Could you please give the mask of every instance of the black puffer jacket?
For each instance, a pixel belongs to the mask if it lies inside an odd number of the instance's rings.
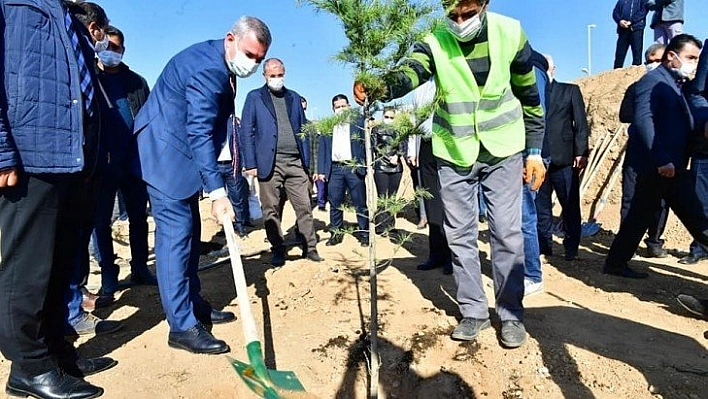
[[[404,160],[403,158],[407,149],[406,140],[402,140],[396,146],[397,132],[380,125],[375,127],[372,131],[372,146],[374,153],[374,169],[376,172],[389,173],[400,173],[404,170],[402,164]],[[398,157],[397,165],[390,162],[390,157]]]

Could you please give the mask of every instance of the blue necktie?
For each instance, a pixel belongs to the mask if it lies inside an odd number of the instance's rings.
[[[79,38],[73,26],[73,22],[68,11],[65,14],[65,23],[67,31],[71,39],[72,44],[77,60],[79,68],[79,73],[82,93],[84,94],[85,98],[84,105],[89,116],[92,114],[91,105],[94,95],[94,89],[89,71],[82,51],[80,47]]]

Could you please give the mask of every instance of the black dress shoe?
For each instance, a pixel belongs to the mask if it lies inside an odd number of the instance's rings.
[[[420,264],[417,266],[417,270],[426,271],[435,269],[443,266],[442,263],[439,263],[433,260],[427,259],[424,263]]]
[[[209,307],[210,308],[201,309],[195,308],[195,316],[203,325],[221,324],[230,322],[234,321],[236,317],[234,313],[226,311],[221,311],[213,309]]]
[[[618,276],[626,278],[637,279],[642,279],[647,278],[650,274],[643,272],[639,272],[635,271],[628,267],[622,268],[604,268],[602,273],[606,274]]]
[[[20,376],[21,375],[10,373],[6,387],[6,393],[11,396],[24,397],[30,396],[42,399],[87,399],[100,397],[104,391],[103,389],[92,385],[80,379],[70,375],[64,374],[57,369],[55,369],[47,373],[32,377]]]
[[[100,357],[96,358],[80,358],[73,361],[60,361],[60,367],[65,373],[78,378],[82,378],[110,369],[118,364],[117,360],[107,357]]]
[[[327,246],[335,246],[343,242],[343,235],[339,234],[332,234],[331,236],[325,244]]]
[[[696,264],[700,261],[708,258],[707,256],[689,255],[681,258],[678,262],[678,263],[688,265],[692,265]]]
[[[647,250],[647,258],[664,258],[668,257],[668,253],[664,248],[658,247],[648,247]]]
[[[217,339],[200,324],[198,324],[184,332],[170,332],[168,338],[168,345],[173,348],[186,350],[192,353],[201,354],[216,354],[225,353],[230,350],[229,346],[222,340]]]

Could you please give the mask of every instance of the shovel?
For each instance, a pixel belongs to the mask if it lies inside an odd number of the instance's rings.
[[[258,334],[248,295],[247,286],[239,249],[236,242],[236,237],[232,223],[229,217],[224,215],[222,222],[224,227],[232,268],[246,345],[246,350],[248,357],[248,363],[228,357],[231,364],[246,385],[256,394],[260,397],[268,399],[313,398],[313,396],[306,393],[304,388],[293,371],[270,370],[265,367],[261,343]]]

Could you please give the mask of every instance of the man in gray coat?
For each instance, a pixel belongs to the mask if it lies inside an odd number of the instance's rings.
[[[684,13],[684,0],[648,0],[648,6],[649,10],[653,10],[654,12],[650,26],[654,31],[654,41],[665,45],[674,37],[683,33]]]

